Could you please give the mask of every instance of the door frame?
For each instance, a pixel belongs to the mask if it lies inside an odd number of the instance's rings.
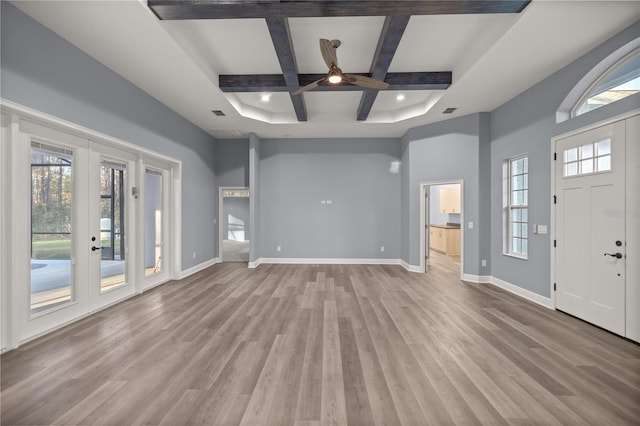
[[[464,261],[465,223],[464,216],[465,212],[464,199],[464,179],[451,179],[453,180],[433,181],[424,182],[420,183],[420,268],[420,272],[426,273],[426,250],[425,243],[426,237],[425,233],[426,225],[426,209],[430,207],[426,204],[426,193],[427,187],[442,185],[447,185],[460,184],[460,208],[461,206],[460,220],[461,224],[460,229],[460,279],[463,280],[464,276]],[[429,189],[429,205],[431,204],[433,196]]]
[[[550,187],[551,202],[550,203],[550,237],[549,241],[550,253],[550,277],[549,286],[550,292],[551,308],[557,311],[556,302],[556,294],[554,287],[556,280],[556,269],[557,265],[556,256],[556,252],[554,249],[554,242],[557,238],[557,231],[556,206],[553,202],[553,197],[556,193],[556,185],[559,178],[556,175],[556,162],[562,159],[554,160],[554,153],[556,153],[557,141],[586,132],[621,121],[623,121],[640,115],[640,109],[634,109],[634,110],[569,131],[555,136],[550,139],[550,168],[551,172]],[[638,294],[640,291],[640,283],[638,283],[638,271],[629,274],[629,259],[633,256],[637,256],[638,253],[629,255],[629,232],[633,231],[628,226],[625,237],[627,240],[627,255],[626,290],[627,294]],[[625,197],[628,205],[630,200],[632,205],[640,206],[640,195],[636,194],[631,194],[627,190]],[[631,307],[636,313],[630,312],[629,300],[627,300],[627,318],[639,315],[640,306]],[[627,155],[626,177],[625,182],[629,179],[631,171],[629,165],[630,158]],[[624,336],[636,341],[640,341],[640,333],[636,330],[637,335]],[[627,137],[627,149],[629,146],[629,141]],[[630,286],[636,286],[632,290]]]
[[[102,263],[102,257],[99,250],[89,254],[89,263],[90,267],[89,276],[89,311],[95,311],[136,294],[141,286],[139,275],[135,272],[140,268],[139,245],[144,246],[144,230],[138,228],[139,224],[136,220],[140,206],[145,200],[134,202],[140,198],[133,196],[133,188],[138,188],[142,186],[138,176],[139,161],[137,153],[91,143],[91,154],[89,170],[89,216],[91,220],[88,230],[89,236],[99,239],[94,243],[85,240],[78,249],[83,251],[82,244],[87,249],[93,244],[100,246],[101,230],[99,225],[100,221],[100,201],[101,197],[99,175],[103,160],[116,163],[122,163],[126,165],[127,174],[124,191],[125,201],[124,209],[125,237],[125,283],[117,287],[105,291],[101,291],[102,281],[101,275]],[[112,233],[114,225],[112,222]]]
[[[173,219],[177,213],[172,200],[175,189],[172,184],[174,171],[170,163],[147,157],[143,155],[138,162],[138,179],[140,186],[137,197],[141,198],[143,205],[146,195],[145,175],[147,168],[161,173],[162,181],[162,206],[164,217],[162,227],[162,262],[166,259],[160,272],[146,276],[144,267],[135,272],[139,274],[138,281],[142,284],[137,290],[138,294],[176,278],[176,271],[181,269],[176,269],[175,258],[181,258],[174,253],[181,253],[180,247],[174,244],[168,244],[168,241],[173,241],[175,232],[179,232],[180,227],[176,226]],[[145,210],[142,206],[138,211],[137,221],[138,227],[144,240],[145,220]],[[138,249],[137,255],[144,263],[145,253],[145,247],[143,243]]]
[[[8,215],[10,206],[7,203],[9,195],[10,164],[9,157],[10,153],[8,140],[10,140],[10,134],[12,126],[12,117],[8,114],[1,113],[0,118],[2,121],[0,128],[0,162],[0,241],[4,242],[0,246],[0,353],[3,353],[7,348],[11,339],[9,327],[8,327],[10,315],[10,305],[8,301],[10,295],[8,287],[9,278],[9,263],[7,262],[9,239],[10,233],[8,227]]]
[[[130,153],[135,156],[137,164],[150,159],[168,165],[170,224],[171,257],[166,263],[171,265],[169,279],[179,279],[181,272],[181,206],[182,162],[147,149],[5,99],[0,98],[0,111],[8,126],[2,141],[2,171],[4,180],[0,181],[6,207],[3,212],[5,244],[0,252],[4,268],[0,270],[0,291],[7,310],[3,307],[0,320],[5,344],[3,351],[12,350],[25,343],[56,330],[143,291],[142,282],[137,271],[131,274],[131,278],[136,280],[134,293],[93,310],[90,307],[87,295],[66,305],[69,309],[53,309],[46,327],[35,326],[29,322],[33,316],[23,304],[28,301],[28,290],[24,284],[30,282],[30,245],[24,235],[30,228],[30,215],[26,215],[30,201],[29,170],[23,164],[31,145],[31,139],[57,146],[67,147],[74,151],[74,156],[83,156],[88,150],[91,142]],[[75,214],[74,226],[80,229],[88,225],[88,215]],[[141,237],[138,215],[131,224],[136,223],[137,229],[130,229],[130,237]],[[75,173],[79,176],[88,176],[88,160]],[[80,265],[83,280],[87,275],[87,265]],[[83,181],[78,191],[88,191],[88,184]],[[74,204],[84,194],[76,193]],[[132,180],[139,176],[131,176]]]
[[[221,264],[224,261],[223,256],[223,238],[224,222],[223,207],[224,199],[223,192],[227,190],[237,190],[248,191],[249,196],[240,198],[246,198],[251,199],[250,187],[228,186],[220,187],[219,186],[218,203],[219,208],[218,215],[218,260]]]

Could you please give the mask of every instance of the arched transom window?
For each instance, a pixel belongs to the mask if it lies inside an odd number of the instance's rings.
[[[585,93],[576,104],[572,110],[571,115],[575,117],[608,104],[632,95],[640,91],[640,49],[636,49],[607,70]]]

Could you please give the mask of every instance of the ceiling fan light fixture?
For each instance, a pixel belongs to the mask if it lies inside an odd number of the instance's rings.
[[[342,79],[342,75],[339,70],[335,69],[335,67],[331,67],[331,69],[329,72],[329,76],[327,79],[328,83],[335,84],[342,83],[343,77]]]
[[[343,81],[342,76],[337,73],[331,73],[328,78],[328,82],[332,84],[337,84]]]

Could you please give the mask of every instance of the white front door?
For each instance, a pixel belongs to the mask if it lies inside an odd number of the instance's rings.
[[[619,122],[556,141],[556,194],[557,198],[556,215],[556,308],[618,334],[625,335],[625,256],[625,122]]]

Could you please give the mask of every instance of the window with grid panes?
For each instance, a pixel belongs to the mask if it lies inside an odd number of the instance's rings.
[[[526,258],[528,254],[528,156],[521,156],[511,159],[509,162],[509,234],[509,254]]]

